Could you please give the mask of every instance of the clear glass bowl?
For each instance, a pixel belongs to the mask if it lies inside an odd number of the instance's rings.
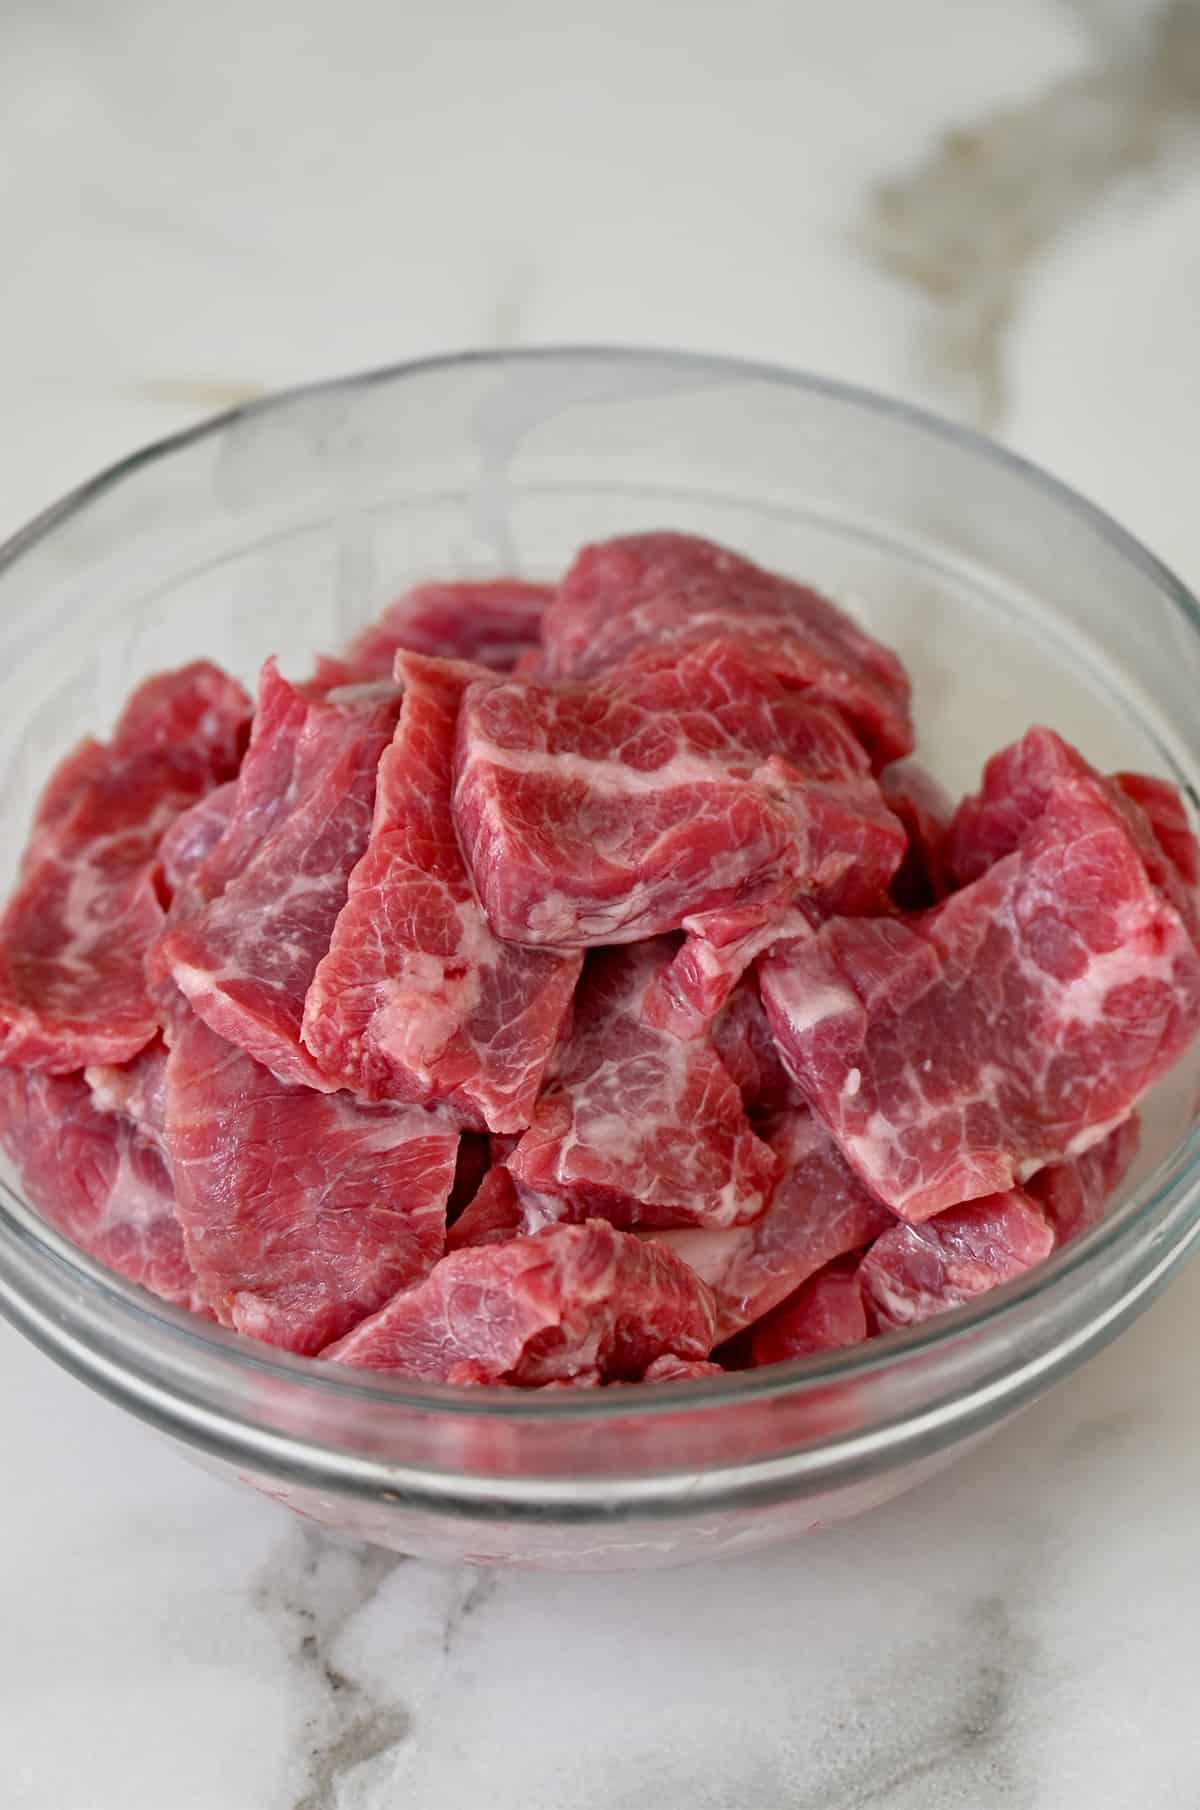
[[[973,783],[985,755],[1037,719],[1053,723],[1103,765],[1163,771],[1195,795],[1200,769],[1200,611],[1179,582],[1101,513],[1034,468],[974,436],[881,398],[773,369],[659,352],[549,350],[440,359],[316,387],[248,407],[133,457],[41,516],[0,554],[0,846],[10,883],[35,795],[49,767],[83,731],[106,729],[131,685],[159,667],[208,653],[248,679],[270,652],[299,674],[315,650],[333,648],[408,582],[428,575],[555,574],[582,540],[658,525],[700,531],[833,592],[903,654],[914,676],[923,754],[953,787]],[[0,1310],[58,1362],[220,1471],[270,1493],[307,1517],[382,1544],[435,1558],[594,1568],[668,1562],[787,1537],[883,1501],[964,1451],[1129,1323],[1182,1259],[1200,1230],[1199,1073],[1193,1060],[1155,1098],[1139,1175],[1107,1222],[1021,1281],[925,1328],[830,1357],[694,1383],[586,1394],[461,1390],[381,1379],[291,1358],[191,1319],[100,1270],[53,1233],[21,1199],[12,1175],[0,1180]]]

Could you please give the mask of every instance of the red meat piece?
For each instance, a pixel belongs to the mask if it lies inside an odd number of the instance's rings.
[[[189,1014],[173,1028],[167,1075],[166,1140],[174,1171],[184,1238],[204,1297],[225,1326],[303,1354],[313,1354],[429,1271],[442,1252],[445,1204],[454,1174],[457,1135],[434,1116],[417,1110],[361,1107],[345,1095],[324,1095],[284,1084]]]
[[[648,1019],[686,1038],[709,1030],[741,979],[756,958],[777,942],[807,935],[811,927],[809,915],[798,909],[732,907],[686,917],[682,924],[686,939],[645,1006]]]
[[[317,782],[325,741],[317,732],[323,719],[318,716],[312,722],[313,735],[303,736],[311,705],[311,697],[281,677],[272,659],[262,669],[249,744],[236,781],[219,789],[180,818],[159,849],[165,884],[171,895],[165,926],[146,956],[146,978],[164,1019],[169,1019],[180,999],[165,950],[166,938],[222,893],[228,881],[243,871],[277,824],[294,808],[300,796]]]
[[[208,859],[228,829],[235,809],[238,792],[238,781],[231,780],[218,787],[181,815],[167,832],[159,847],[159,860],[165,888],[173,903]]]
[[[763,909],[759,924],[785,911],[798,891],[839,909],[857,909],[880,898],[904,851],[903,828],[885,807],[858,745],[835,713],[786,690],[733,643],[717,641],[587,684],[545,685],[515,680],[482,682],[467,689],[461,717],[453,818],[482,903],[495,933],[515,942],[574,947],[633,941],[680,926],[686,917],[728,907]]]
[[[141,1135],[163,1148],[165,1139],[167,1050],[162,1038],[157,1038],[125,1065],[90,1065],[84,1076],[94,1104],[99,1112],[122,1114],[131,1121]]]
[[[908,1326],[957,1307],[1020,1274],[1049,1255],[1054,1245],[1054,1231],[1034,1201],[1020,1189],[973,1201],[938,1214],[918,1225],[898,1223],[876,1240],[859,1265],[859,1276],[871,1319],[878,1331]]]
[[[210,1028],[251,1055],[282,1080],[329,1090],[340,1084],[327,1078],[299,1040],[305,997],[346,898],[349,875],[364,850],[370,829],[379,759],[395,727],[400,695],[389,686],[306,700],[297,734],[295,701],[289,699],[277,740],[269,747],[258,741],[252,772],[240,788],[230,826],[194,879],[197,892],[211,892],[218,871],[224,874],[224,887],[165,935],[158,955],[182,994]],[[266,805],[270,828],[264,837],[259,768],[267,767],[274,782],[289,770],[280,803]],[[265,703],[279,691],[280,682],[270,669],[264,675]]]
[[[446,1248],[455,1248],[454,1225],[482,1194],[498,1185],[492,1178],[508,1179],[505,1165],[510,1154],[520,1140],[520,1134],[484,1134],[467,1131],[461,1137],[453,1186],[446,1215],[450,1229]],[[518,1212],[514,1206],[508,1236],[523,1230]],[[480,1241],[467,1236],[458,1242],[471,1243]]]
[[[604,1379],[637,1379],[657,1357],[670,1352],[685,1360],[706,1358],[713,1340],[713,1298],[703,1283],[671,1252],[618,1231],[605,1222],[589,1221],[494,1246],[457,1251],[444,1257],[425,1283],[406,1291],[321,1355],[349,1364],[451,1382],[508,1382],[531,1387],[597,1370]]]
[[[147,679],[130,695],[119,718],[110,747],[115,753],[127,755],[158,753],[173,761],[190,761],[197,770],[197,786],[202,781],[205,789],[237,773],[247,742],[252,707],[243,686],[212,662],[201,660]]]
[[[712,1026],[712,1044],[740,1091],[747,1111],[756,1115],[772,1115],[788,1107],[803,1104],[799,1091],[786,1072],[766,1016],[755,977],[748,977],[739,984]]]
[[[1143,812],[1163,853],[1174,868],[1185,887],[1194,890],[1200,885],[1200,848],[1178,788],[1166,779],[1123,771],[1113,776],[1114,782]]]
[[[868,1186],[905,1218],[917,1221],[970,1198],[1006,1191],[1044,1165],[1080,1154],[1123,1118],[1190,1043],[1200,1021],[1200,958],[1181,914],[1153,881],[1161,870],[1173,898],[1183,885],[1159,854],[1147,865],[1145,820],[1127,797],[1114,807],[1109,785],[1085,773],[1060,776],[1015,849],[932,912],[907,920],[834,920],[808,941],[778,947],[763,961],[760,978],[764,1002],[790,1071]]]
[[[0,1142],[15,1166],[29,1200],[51,1225],[95,1260],[176,1305],[201,1314],[208,1312],[186,1255],[169,1170],[158,1147],[121,1113],[99,1110],[82,1078],[0,1068]]]
[[[594,954],[589,960],[576,999],[573,1030],[559,1058],[556,1078],[538,1102],[531,1126],[507,1162],[519,1192],[535,1197],[536,1210],[567,1218],[602,1217],[622,1226],[735,1225],[756,1218],[767,1201],[778,1166],[773,1154],[750,1129],[738,1091],[709,1041],[684,1041],[645,1022],[643,1009],[647,994],[672,956],[672,943],[662,941]]]
[[[765,1315],[833,1259],[862,1248],[894,1223],[893,1215],[869,1194],[848,1166],[824,1127],[805,1108],[782,1115],[769,1140],[782,1165],[782,1175],[768,1207],[754,1223],[722,1231],[690,1230],[655,1233],[712,1286],[718,1305],[718,1344]]]
[[[1138,774],[1101,775],[1081,754],[1052,730],[1037,727],[987,761],[980,792],[963,800],[953,817],[946,843],[946,860],[958,884],[976,879],[997,861],[1012,853],[1041,818],[1055,791],[1075,788],[1103,798],[1124,823],[1152,882],[1177,909],[1195,938],[1200,939],[1200,919],[1195,892],[1200,853],[1178,790],[1166,781]]]
[[[522,1200],[510,1171],[505,1164],[498,1164],[489,1169],[469,1202],[448,1228],[446,1243],[448,1250],[470,1248],[485,1244],[507,1243],[519,1235],[537,1230],[563,1216],[552,1209],[548,1217],[538,1214],[536,1203]]]
[[[540,1194],[527,1186],[518,1186],[506,1161],[496,1162],[484,1177],[473,1197],[449,1227],[447,1235],[447,1250],[468,1248],[483,1244],[506,1243],[516,1236],[536,1233],[553,1224],[577,1220],[582,1209],[574,1206],[569,1198],[548,1194]]]
[[[1137,1114],[1133,1114],[1093,1148],[1070,1163],[1052,1165],[1040,1171],[1026,1184],[1026,1192],[1036,1201],[1053,1228],[1058,1245],[1064,1244],[1094,1226],[1103,1216],[1104,1207],[1125,1176],[1137,1153],[1141,1133]]]
[[[177,926],[188,921],[201,907],[206,899],[197,877],[228,829],[234,813],[238,791],[236,780],[222,785],[181,815],[161,842],[158,855],[162,889],[169,899],[161,929],[145,953],[144,968],[148,992],[156,1004],[161,1022],[167,1024],[183,1004],[164,954],[164,940]]]
[[[454,1179],[447,1205],[447,1220],[451,1225],[475,1198],[490,1172],[492,1159],[487,1135],[466,1130],[459,1140]]]
[[[201,662],[150,680],[131,697],[110,743],[85,742],[55,772],[39,805],[17,892],[0,922],[0,1060],[61,1074],[92,1063],[118,1063],[132,1056],[154,1036],[158,1022],[144,974],[144,955],[162,924],[162,907],[156,883],[156,854],[164,834],[180,814],[237,769],[250,703],[237,683],[209,663]]]
[[[909,683],[901,662],[827,599],[811,589],[768,572],[724,548],[690,535],[659,532],[624,537],[585,548],[575,559],[545,614],[542,635],[547,672],[553,677],[594,675],[669,644],[673,651],[718,636],[731,637],[784,682],[840,709],[880,765],[909,752],[913,744],[909,714]]]
[[[391,678],[395,656],[402,649],[432,657],[470,661],[496,671],[510,671],[520,657],[538,648],[543,613],[553,594],[553,587],[513,578],[424,583],[415,587],[390,604],[379,619],[359,635],[336,662],[327,663],[330,678],[336,673],[340,683]]]
[[[723,1374],[723,1365],[712,1360],[683,1358],[674,1352],[658,1356],[646,1369],[639,1380],[645,1383],[661,1383],[696,1380]]]
[[[279,675],[274,659],[266,661],[260,674],[258,694],[248,747],[237,778],[235,794],[226,824],[199,867],[188,865],[188,877],[199,876],[201,897],[207,901],[220,895],[229,880],[242,873],[277,826],[318,783],[327,761],[330,739],[340,720],[329,710],[313,709],[313,699]]]
[[[843,1258],[820,1271],[752,1329],[749,1339],[750,1360],[754,1366],[782,1362],[859,1343],[868,1338],[869,1332],[858,1263]]]
[[[648,1383],[665,1383],[696,1380],[724,1374],[724,1367],[720,1362],[704,1359],[685,1359],[674,1353],[667,1353],[653,1360],[640,1377],[613,1378],[610,1386],[619,1387]],[[568,1377],[533,1386],[545,1390],[595,1388],[603,1386],[606,1380],[598,1369],[592,1368]]]
[[[401,654],[396,667],[406,689],[397,736],[380,763],[378,796],[370,842],[349,879],[348,897],[309,990],[304,1013],[303,1039],[325,1075],[368,1099],[444,1101],[469,1123],[508,1133],[528,1125],[547,1064],[569,1008],[582,957],[508,946],[493,935],[470,886],[449,809],[456,718],[461,696],[479,669],[461,664]]]
[[[890,892],[894,902],[906,911],[923,910],[939,902],[953,888],[946,870],[945,843],[954,808],[940,783],[916,762],[908,759],[885,768],[878,779],[885,802],[904,827],[908,838],[905,855],[891,883]]]

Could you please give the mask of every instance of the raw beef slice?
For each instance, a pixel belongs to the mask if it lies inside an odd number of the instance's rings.
[[[862,749],[834,709],[782,687],[734,641],[716,639],[686,650],[647,651],[632,670],[611,673],[598,682],[614,696],[679,723],[690,745],[709,758],[725,758],[733,771],[748,772],[756,755],[767,764],[754,770],[762,784],[786,778],[803,839],[801,888],[812,912],[878,910],[906,846],[903,827],[887,807]]]
[[[1111,1132],[1109,1136],[1070,1163],[1052,1165],[1038,1172],[1026,1185],[1026,1192],[1036,1201],[1053,1228],[1057,1244],[1062,1245],[1099,1223],[1108,1200],[1123,1180],[1139,1147],[1140,1127],[1136,1113]]]
[[[786,1107],[802,1105],[802,1096],[785,1069],[763,1008],[756,977],[750,975],[741,981],[712,1026],[712,1042],[723,1063],[741,1093],[746,1110],[755,1116],[774,1115]]]
[[[918,1221],[967,1199],[1007,1191],[1046,1164],[1082,1154],[1118,1124],[1190,1043],[1200,1021],[1200,960],[1186,922],[1148,872],[1144,838],[1129,827],[1130,800],[1114,805],[1105,784],[1086,774],[1061,777],[1015,848],[934,911],[906,920],[833,920],[808,940],[777,947],[761,965],[762,997],[790,1071],[867,1185],[906,1219]],[[1182,885],[1172,868],[1172,897]]]
[[[1113,783],[1142,811],[1161,850],[1185,887],[1194,892],[1200,885],[1200,849],[1179,790],[1176,786],[1158,777],[1121,771],[1113,776]]]
[[[273,659],[263,665],[248,747],[237,777],[235,792],[227,819],[211,848],[192,845],[204,857],[198,865],[185,857],[187,878],[199,878],[201,900],[213,899],[247,866],[275,828],[318,783],[326,762],[330,736],[336,732],[340,720],[327,710],[313,708],[313,699],[281,676]]]
[[[238,795],[238,782],[231,780],[218,787],[182,814],[167,832],[159,847],[159,860],[165,889],[173,903],[204,865],[229,828]]]
[[[507,1133],[526,1127],[571,1000],[582,957],[509,946],[494,936],[473,893],[454,831],[450,803],[456,723],[461,697],[480,669],[459,663],[401,654],[396,670],[406,690],[397,735],[380,762],[377,800],[369,844],[350,877],[347,899],[309,990],[304,1012],[303,1040],[325,1074],[367,1100],[444,1101],[472,1124]]]
[[[506,1243],[519,1235],[540,1230],[564,1217],[557,1201],[541,1202],[527,1194],[523,1200],[507,1164],[497,1164],[488,1170],[470,1200],[448,1228],[446,1244],[448,1250],[471,1248],[481,1245]]]
[[[284,1084],[189,1014],[174,1025],[167,1072],[167,1145],[172,1162],[185,1241],[203,1296],[223,1325],[302,1354],[313,1354],[430,1270],[443,1249],[445,1204],[454,1174],[457,1134],[421,1110],[359,1107],[345,1095],[325,1095]]]
[[[899,660],[817,591],[765,571],[734,553],[697,537],[662,531],[620,538],[585,548],[574,561],[544,616],[543,637],[546,670],[551,677],[595,675],[670,644],[676,654],[682,646],[727,635],[789,685],[840,709],[880,765],[912,750],[908,678]]]
[[[165,1150],[167,1049],[159,1036],[127,1063],[119,1065],[92,1065],[83,1073],[94,1104],[99,1112],[122,1114],[132,1122],[141,1135]]]
[[[178,816],[236,770],[249,714],[249,700],[237,683],[209,663],[201,662],[147,681],[130,699],[110,743],[84,742],[53,775],[39,805],[17,892],[0,922],[0,1060],[63,1074],[91,1063],[118,1063],[136,1054],[157,1032],[157,1016],[147,988],[143,960],[164,919],[155,866],[160,841]]]
[[[0,1142],[16,1167],[28,1198],[48,1222],[95,1260],[179,1307],[199,1313],[208,1312],[185,1252],[170,1173],[158,1147],[121,1113],[99,1110],[83,1079],[0,1067]]]
[[[543,613],[553,594],[553,587],[513,578],[422,583],[401,596],[384,611],[381,617],[358,636],[336,662],[328,663],[330,676],[337,665],[342,682],[391,678],[396,654],[402,649],[431,657],[469,661],[496,671],[509,671],[521,657],[538,647]]]
[[[328,699],[306,699],[298,736],[289,713],[278,745],[290,747],[290,759],[268,763],[265,742],[252,748],[246,759],[253,772],[240,790],[229,827],[195,877],[197,893],[213,888],[213,867],[226,870],[223,887],[165,935],[157,956],[195,1012],[220,1035],[247,1052],[282,1080],[329,1091],[340,1084],[327,1078],[299,1039],[305,997],[346,898],[349,875],[367,845],[379,759],[393,732],[401,700],[389,685],[332,693]],[[286,769],[282,806],[267,803],[268,832],[261,836],[263,804],[251,755],[263,755],[263,764]],[[268,669],[263,685],[269,699],[281,683]],[[230,875],[232,846],[249,857]]]
[[[1051,730],[1035,727],[1016,743],[995,754],[986,765],[980,792],[961,801],[946,838],[946,860],[958,884],[976,879],[995,862],[1010,854],[1037,823],[1057,790],[1075,788],[1101,796],[1123,821],[1141,856],[1150,880],[1177,909],[1196,938],[1200,938],[1200,921],[1195,890],[1200,864],[1200,853],[1178,790],[1165,780],[1138,774],[1101,775],[1078,751]]]
[[[688,1230],[654,1234],[678,1253],[714,1290],[718,1308],[718,1344],[765,1315],[832,1260],[863,1247],[895,1223],[893,1214],[872,1197],[850,1169],[824,1127],[805,1108],[783,1114],[769,1137],[783,1170],[769,1205],[755,1222],[724,1231]]]
[[[1105,1203],[1124,1176],[1138,1145],[1137,1120],[1132,1117],[1080,1158],[1043,1169],[1023,1188],[946,1210],[917,1226],[892,1221],[859,1262],[846,1256],[827,1266],[751,1330],[750,1352],[753,1363],[766,1363],[860,1341],[872,1329],[881,1331],[914,1324],[961,1305],[1020,1274],[1099,1219]]]
[[[190,763],[198,769],[205,789],[236,774],[246,746],[251,714],[250,700],[242,686],[213,662],[202,659],[147,679],[130,695],[120,715],[110,747],[126,755],[157,753],[174,762]]]
[[[646,1003],[647,1018],[685,1038],[701,1034],[710,1029],[752,962],[777,942],[808,935],[812,926],[808,915],[797,909],[730,908],[687,916],[681,923],[686,939]]]
[[[867,1339],[869,1332],[858,1263],[851,1259],[838,1259],[820,1271],[753,1328],[748,1342],[752,1366],[776,1363],[854,1345]]]
[[[697,1380],[724,1374],[722,1364],[711,1360],[682,1358],[675,1351],[656,1358],[647,1367],[638,1380],[643,1383],[658,1384]]]
[[[708,1288],[671,1252],[623,1233],[603,1222],[591,1221],[575,1226],[561,1226],[505,1244],[453,1252],[442,1259],[426,1282],[403,1293],[321,1355],[349,1364],[449,1382],[539,1385],[597,1371],[603,1380],[639,1379],[655,1359],[668,1353],[684,1360],[705,1360],[713,1342],[714,1307]]]
[[[888,765],[879,776],[880,789],[887,804],[908,834],[905,855],[891,882],[890,892],[895,903],[905,910],[924,910],[937,903],[954,888],[946,869],[945,843],[953,811],[947,794],[937,781],[915,761],[907,760]]]
[[[168,901],[161,927],[146,951],[143,967],[148,991],[156,1005],[161,1023],[167,1024],[184,1005],[164,953],[164,943],[173,930],[190,919],[205,904],[206,896],[198,876],[227,832],[234,813],[238,791],[237,781],[230,781],[214,790],[178,818],[159,846],[158,862],[160,889]]]
[[[672,943],[661,941],[591,955],[577,994],[572,1032],[560,1056],[555,1078],[538,1102],[532,1123],[506,1164],[521,1196],[531,1195],[533,1212],[569,1218],[599,1217],[622,1226],[737,1225],[755,1218],[767,1203],[778,1167],[775,1156],[750,1128],[736,1087],[708,1040],[683,1041],[645,1022],[644,1000],[672,956]]]
[[[489,1139],[486,1134],[466,1130],[459,1139],[454,1179],[447,1205],[447,1219],[450,1226],[476,1197],[492,1169],[492,1158]]]
[[[578,947],[633,941],[679,927],[688,916],[723,908],[762,908],[760,926],[804,891],[831,909],[860,909],[879,900],[904,851],[904,831],[885,806],[860,749],[836,714],[785,688],[730,641],[715,641],[588,684],[545,684],[514,679],[477,682],[465,693],[459,728],[453,819],[479,895],[495,934],[525,944]]]
[[[317,784],[326,749],[322,726],[330,720],[325,713],[313,711],[311,696],[282,677],[272,659],[261,670],[257,702],[247,750],[235,782],[218,789],[179,819],[160,846],[160,860],[170,900],[163,932],[149,949],[146,961],[147,980],[166,1022],[182,999],[173,979],[166,947],[170,935],[201,912],[247,866],[280,820],[288,815],[302,795]]]
[[[878,1331],[910,1326],[959,1306],[1018,1275],[1049,1256],[1054,1244],[1054,1232],[1034,1201],[1019,1188],[949,1209],[918,1225],[897,1224],[877,1239],[860,1264],[859,1275],[870,1318]]]

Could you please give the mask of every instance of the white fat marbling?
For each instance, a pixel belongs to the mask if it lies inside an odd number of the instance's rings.
[[[104,8],[14,0],[0,24],[0,214],[6,251],[0,294],[0,533],[130,445],[281,382],[468,343],[603,338],[682,344],[781,359],[901,392],[989,426],[1094,494],[1197,581],[1196,400],[1200,392],[1200,10],[1192,0],[913,0],[900,17],[877,0],[671,4],[356,0],[111,1]],[[0,1801],[6,1810],[920,1810],[1194,1810],[1200,1800],[1191,1597],[1200,1477],[1200,1270],[1192,1269],[1126,1337],[956,1470],[874,1515],[790,1549],[694,1571],[592,1580],[438,1569],[322,1539],[267,1502],[219,1485],[1,1328]]]

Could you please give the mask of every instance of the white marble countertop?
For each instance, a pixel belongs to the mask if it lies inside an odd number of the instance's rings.
[[[1195,420],[1200,399],[1200,7],[1191,0],[965,0],[639,3],[323,0],[11,2],[0,21],[0,533],[130,446],[238,397],[298,379],[464,344],[580,339],[642,340],[771,357],[902,392],[990,428],[1095,496],[1193,581],[1200,580]],[[765,1556],[671,1574],[565,1579],[435,1568],[321,1540],[271,1505],[213,1482],[1,1328],[0,1802],[6,1810],[871,1810],[1197,1810],[1195,1532],[1200,1485],[1200,1270],[1194,1267],[1129,1334],[954,1472],[855,1524]]]

